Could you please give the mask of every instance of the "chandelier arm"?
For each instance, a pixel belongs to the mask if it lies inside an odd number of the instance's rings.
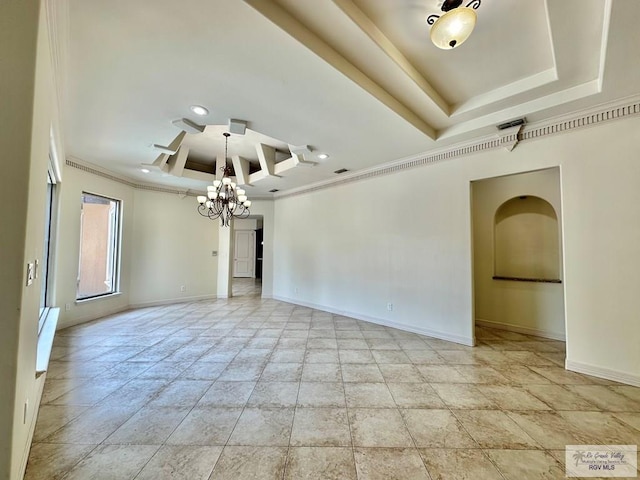
[[[219,214],[215,214],[217,213],[212,209],[210,208],[208,211],[208,218],[212,220],[218,218]]]
[[[434,14],[432,14],[428,16],[426,22],[429,25],[433,25],[438,18],[440,18],[440,15]]]
[[[473,0],[465,6],[468,8],[478,9],[481,4],[481,0]]]
[[[200,215],[203,216],[207,217],[208,215],[209,210],[206,206],[205,204],[198,204],[197,210]]]
[[[248,208],[244,207],[244,205],[242,205],[242,213],[237,217],[240,218],[247,218],[250,214],[250,212]]]
[[[213,202],[211,207],[210,210],[210,214],[214,215],[213,219],[214,218],[216,218],[221,214],[222,210],[220,207],[220,206],[217,201],[215,202]]]

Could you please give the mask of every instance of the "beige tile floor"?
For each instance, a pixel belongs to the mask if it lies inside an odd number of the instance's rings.
[[[236,298],[134,310],[61,331],[57,335],[26,474],[26,480],[151,479],[219,480],[224,479],[445,479],[564,479],[563,461],[565,444],[640,444],[640,390],[563,370],[564,343],[509,332],[478,328],[478,347],[472,348],[250,295]]]

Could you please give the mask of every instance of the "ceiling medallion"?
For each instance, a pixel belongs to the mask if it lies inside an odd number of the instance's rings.
[[[200,215],[207,217],[212,220],[220,218],[222,227],[229,227],[232,218],[246,218],[250,215],[249,208],[252,202],[248,200],[244,190],[236,188],[236,183],[231,181],[231,170],[226,165],[228,141],[230,134],[225,132],[225,166],[220,169],[224,172],[222,180],[217,179],[213,181],[213,185],[207,186],[207,196],[202,195],[197,197],[198,205],[197,209]]]
[[[462,0],[445,0],[441,8],[444,14],[440,15],[436,14],[432,14],[427,17],[426,22],[428,25],[432,25],[430,37],[435,46],[442,49],[449,50],[454,48],[460,45],[466,41],[472,32],[476,24],[477,16],[475,10],[481,5],[481,0],[473,0],[464,7],[461,8]]]

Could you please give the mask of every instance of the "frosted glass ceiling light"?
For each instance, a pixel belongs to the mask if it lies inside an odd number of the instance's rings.
[[[475,0],[471,2],[465,7],[460,7],[462,0],[444,0],[442,7],[443,15],[431,14],[426,20],[428,25],[432,25],[430,36],[433,43],[439,48],[447,50],[455,48],[465,42],[469,37],[475,27],[477,16],[474,10],[480,6],[482,0]]]
[[[223,171],[223,179],[213,181],[213,185],[207,186],[207,196],[197,196],[198,205],[197,209],[200,214],[211,219],[221,219],[221,226],[230,226],[231,218],[245,218],[249,216],[249,208],[252,202],[248,200],[244,190],[236,188],[236,183],[231,180],[231,172],[230,168],[226,166],[229,133],[223,133],[225,140],[225,166],[220,169]]]

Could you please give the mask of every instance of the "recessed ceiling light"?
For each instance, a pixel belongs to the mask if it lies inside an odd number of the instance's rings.
[[[192,105],[190,108],[192,112],[193,112],[198,115],[203,116],[208,115],[210,111],[206,108],[202,106],[198,105]]]
[[[141,168],[140,171],[146,174],[146,173],[150,173],[150,170],[146,168]]]
[[[329,155],[325,153],[321,153],[317,155],[317,159],[318,158],[322,160],[326,160],[325,159],[329,158]]]

